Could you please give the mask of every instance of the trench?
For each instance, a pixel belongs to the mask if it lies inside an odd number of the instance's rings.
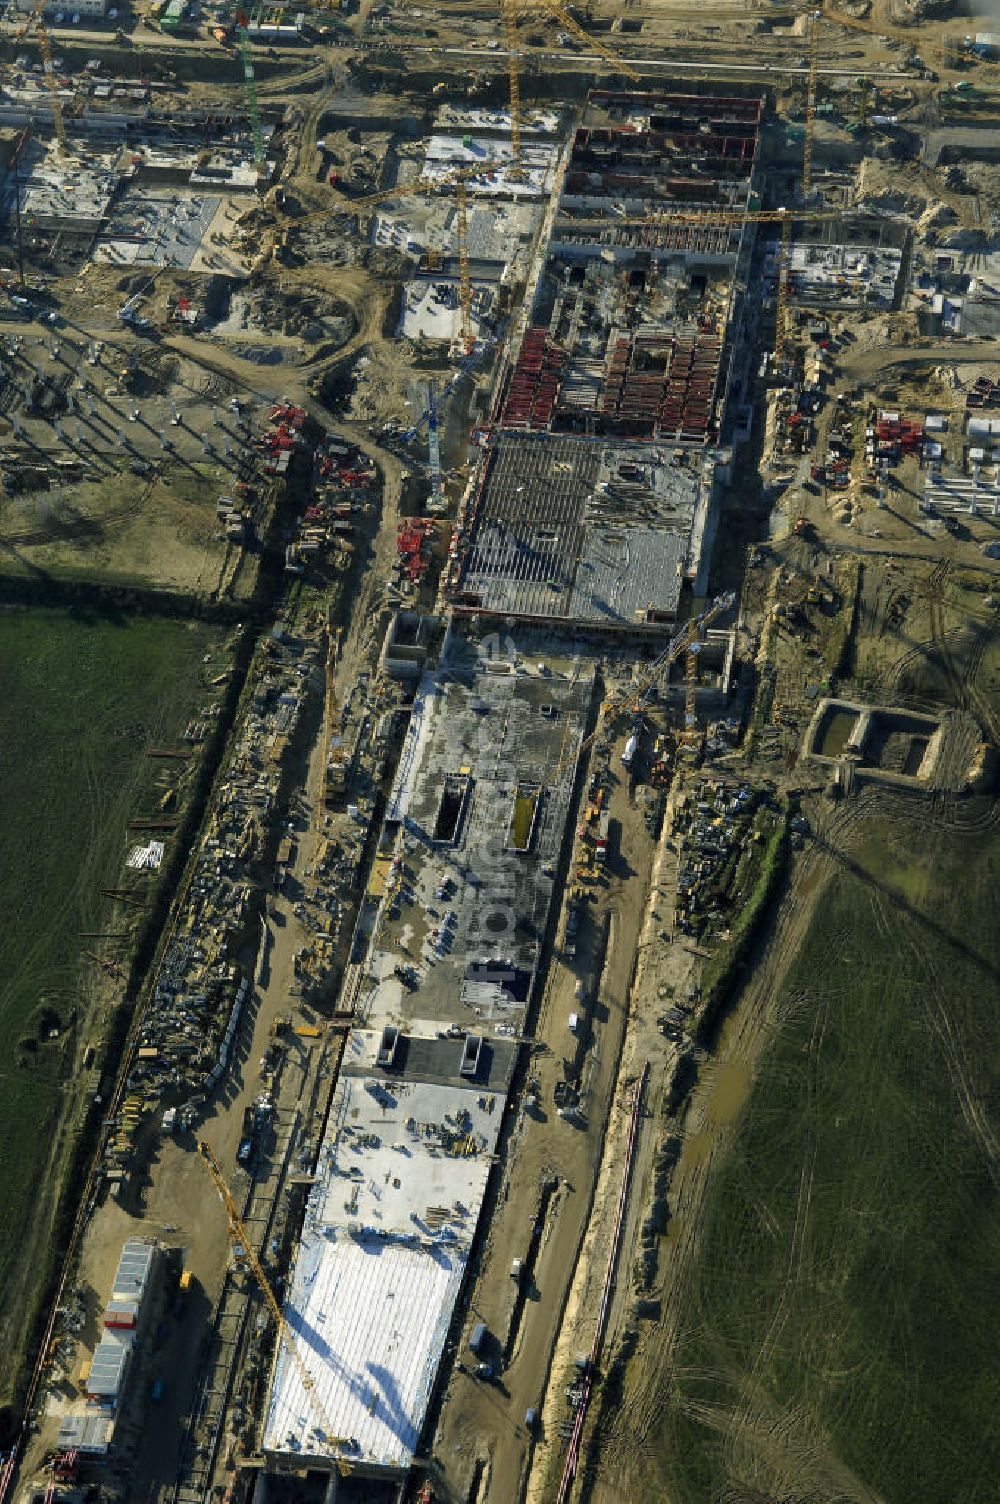
[[[552,1208],[552,1202],[558,1188],[558,1179],[553,1177],[545,1181],[522,1266],[503,1355],[504,1368],[509,1366],[516,1352],[528,1300],[534,1289],[534,1273],[543,1238]]]

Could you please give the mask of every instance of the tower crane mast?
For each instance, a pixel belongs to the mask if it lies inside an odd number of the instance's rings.
[[[242,64],[248,116],[250,121],[255,165],[258,175],[265,171],[266,163],[264,143],[256,91],[256,86],[249,35],[246,24],[246,17],[240,12],[238,18],[237,33],[239,50]]]
[[[351,1446],[351,1439],[335,1435],[316,1392],[316,1384],[300,1355],[292,1333],[261,1264],[214,1152],[207,1142],[199,1140],[198,1149],[225,1208],[231,1245],[238,1245],[274,1319],[278,1336],[295,1368],[304,1391],[320,1424],[314,1429],[327,1447]],[[337,1456],[337,1468],[344,1476],[352,1471],[350,1464],[341,1456]]]
[[[59,153],[64,156],[69,155],[69,148],[57,81],[54,70],[50,41],[40,8],[36,8],[37,17],[36,28],[43,60],[43,69],[50,100]]]
[[[516,0],[501,0],[501,11],[504,24],[509,84],[511,127],[511,144],[515,160],[519,165],[521,161],[521,144],[522,122],[520,96],[520,60],[518,48],[517,9]]]
[[[597,52],[618,72],[633,82],[640,82],[641,75],[600,40],[588,32],[555,0],[529,0],[526,4],[519,0],[500,0],[501,17],[504,29],[508,68],[511,127],[511,142],[516,164],[521,164],[523,118],[521,104],[520,76],[521,58],[518,41],[518,18],[545,12],[578,41]]]
[[[471,354],[475,343],[472,327],[472,296],[470,259],[468,237],[468,192],[465,180],[460,178],[456,184],[456,233],[458,250],[461,318],[460,330],[464,356]]]
[[[431,481],[432,500],[436,509],[441,510],[444,499],[441,466],[439,421],[436,388],[436,384],[433,380],[427,383],[428,409],[428,451]]]
[[[739,229],[746,225],[804,222],[842,221],[846,215],[843,209],[806,209],[802,211],[780,207],[772,210],[732,210],[680,212],[667,211],[657,214],[594,219],[573,218],[566,223],[572,227],[593,230],[613,228],[631,228],[714,227]]]
[[[774,363],[776,371],[780,369],[783,360],[787,329],[787,310],[789,275],[791,264],[791,219],[787,216],[782,220],[777,273],[775,304],[775,334]]]
[[[572,762],[577,761],[603,733],[606,726],[631,707],[637,712],[642,702],[661,674],[694,644],[715,618],[734,604],[736,596],[731,591],[714,598],[704,611],[684,625],[667,646],[638,677],[622,688],[614,692],[603,704],[598,725],[591,734],[559,760],[549,777],[550,783],[556,783]]]
[[[68,155],[69,149],[58,85],[54,70],[50,40],[45,26],[43,14],[47,0],[37,0],[27,19],[14,38],[15,43],[23,39],[34,22],[43,62],[43,73],[49,94],[58,149],[61,155]]]
[[[819,25],[822,15],[822,11],[818,10],[813,13],[810,27],[805,122],[803,145],[802,189],[803,196],[808,199],[811,191],[813,144],[816,110],[816,92],[818,57]]]

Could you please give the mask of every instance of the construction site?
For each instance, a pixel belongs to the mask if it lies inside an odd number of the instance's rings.
[[[0,1020],[11,1036],[10,1109],[45,1086],[36,1229],[0,1268],[11,1292],[0,1330],[11,1357],[0,1401],[0,1504],[496,1504],[743,1497],[986,1502],[1000,1463],[967,1464],[986,1412],[984,1324],[954,1291],[989,1287],[987,1215],[964,1194],[995,1174],[993,986],[1000,661],[1000,322],[997,56],[986,17],[879,0],[842,11],[719,6],[367,6],[245,12],[180,4],[67,11],[24,0],[0,19],[0,608],[17,626],[19,696],[45,671],[31,635],[141,621],[166,644],[189,632],[194,665],[165,718],[129,721],[109,685],[106,735],[154,768],[157,808],[137,807],[67,888],[65,929],[80,953],[32,996],[0,946]],[[938,1250],[947,1308],[948,1455],[921,1456],[943,1340],[917,1328]],[[94,832],[110,808],[89,746],[71,791]],[[12,812],[0,824],[29,892],[46,878]],[[0,737],[31,772],[13,699]],[[865,1371],[855,1413],[835,1375]],[[17,911],[16,947],[35,956],[29,915]],[[871,1293],[898,1266],[892,1302]]]

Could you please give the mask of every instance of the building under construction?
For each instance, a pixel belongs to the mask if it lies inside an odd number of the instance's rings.
[[[593,670],[556,659],[523,667],[511,643],[501,655],[456,636],[440,666],[420,682],[341,1001],[361,1022],[348,1036],[284,1308],[296,1355],[285,1344],[277,1355],[264,1427],[264,1451],[277,1471],[345,1468],[360,1478],[403,1479],[411,1465],[462,1289],[488,1187],[520,1045],[531,1013],[576,768],[593,694]],[[480,1342],[479,1364],[489,1367],[489,1349]]]
[[[531,320],[499,391],[482,466],[473,485],[449,579],[455,609],[613,633],[661,631],[678,617],[684,589],[703,592],[717,467],[724,442],[734,356],[743,331],[736,289],[749,257],[754,226],[742,218],[754,202],[762,102],[751,98],[596,92],[591,97],[572,142],[549,242],[531,298]]]
[[[661,635],[684,612],[683,593],[702,589],[733,344],[733,286],[743,233],[708,224],[631,245],[626,220],[679,204],[745,212],[753,188],[760,109],[757,101],[595,94],[573,143],[552,238],[542,250],[529,327],[500,387],[482,465],[472,486],[463,545],[453,560],[452,597],[459,616],[436,669],[422,675],[341,992],[340,1009],[353,1017],[285,1301],[288,1342],[277,1353],[264,1426],[264,1453],[277,1471],[341,1468],[363,1478],[402,1478],[412,1463],[449,1335],[457,1341],[463,1283],[488,1190],[519,1046],[530,1030],[579,755],[593,707],[594,665],[565,646],[574,631]],[[620,245],[583,222],[621,210]],[[477,630],[476,617],[505,620],[515,639]],[[491,1372],[488,1334],[474,1341],[478,1368]]]
[[[190,123],[167,130],[138,118],[132,122],[125,151],[121,143],[127,128],[119,120],[100,130],[100,119],[88,121],[92,128],[84,147],[67,155],[56,145],[37,139],[28,128],[21,132],[0,186],[0,218],[12,239],[19,232],[33,252],[45,241],[50,261],[58,249],[66,257],[124,266],[158,266],[207,271],[238,236],[237,216],[251,207],[259,173],[247,137],[229,131],[227,122],[198,122],[202,134],[194,135]]]

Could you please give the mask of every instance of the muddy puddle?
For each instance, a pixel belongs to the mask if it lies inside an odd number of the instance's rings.
[[[740,1060],[726,1058],[727,1050],[732,1049],[731,1024],[727,1022],[720,1041],[718,1060],[706,1068],[698,1085],[694,1102],[697,1122],[704,1125],[700,1130],[685,1136],[678,1168],[678,1182],[690,1171],[698,1169],[708,1162],[716,1146],[720,1131],[728,1128],[737,1121],[750,1094],[753,1079],[750,1067]]]
[[[818,754],[825,757],[836,758],[841,756],[858,719],[856,712],[836,710],[829,715],[821,729],[820,741],[817,750]]]
[[[723,1061],[711,1073],[709,1085],[709,1095],[706,1105],[707,1112],[717,1126],[722,1127],[730,1125],[738,1117],[749,1094],[752,1082],[750,1068],[739,1062],[733,1061],[727,1062]]]

